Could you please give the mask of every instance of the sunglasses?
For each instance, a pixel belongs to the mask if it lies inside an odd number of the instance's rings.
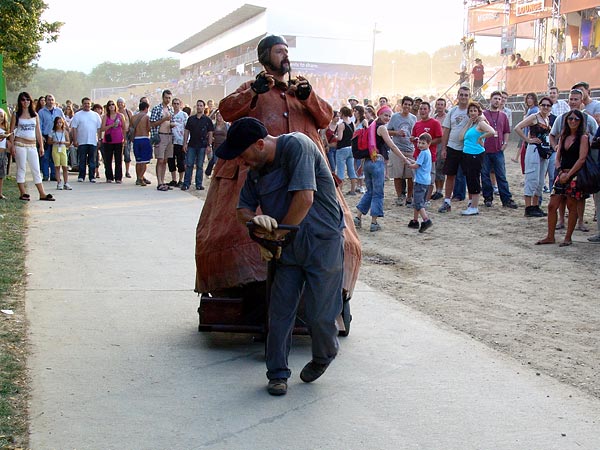
[[[31,102],[31,99],[27,98],[23,98],[19,100],[22,102],[24,101],[28,102]]]
[[[570,121],[577,121],[577,122],[581,120],[577,117],[568,117],[567,120]]]
[[[550,104],[540,104],[541,107],[552,107],[552,105]]]

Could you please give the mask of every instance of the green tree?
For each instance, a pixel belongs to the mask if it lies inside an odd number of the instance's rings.
[[[41,0],[0,0],[0,28],[2,35],[0,42],[0,52],[4,57],[4,71],[7,81],[7,86],[10,91],[16,91],[25,85],[31,79],[37,68],[36,60],[40,57],[40,41],[53,42],[57,40],[62,22],[49,22],[42,20],[41,16],[48,6]]]

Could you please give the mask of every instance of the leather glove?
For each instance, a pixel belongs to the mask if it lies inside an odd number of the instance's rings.
[[[262,228],[267,232],[270,233],[278,227],[277,221],[273,218],[267,215],[256,215],[252,220],[253,223]]]
[[[308,81],[308,80],[299,77],[299,80],[296,86],[296,94],[295,92],[296,97],[300,100],[306,100],[309,96],[312,90],[312,88]]]
[[[262,71],[256,77],[255,81],[251,84],[251,88],[255,93],[260,95],[269,91],[270,90],[269,81],[266,76],[266,72]]]

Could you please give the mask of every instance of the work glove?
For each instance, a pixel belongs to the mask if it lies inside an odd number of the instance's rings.
[[[273,258],[278,259],[279,259],[281,255],[282,247],[277,247],[277,250],[275,255],[269,250],[262,246],[259,246],[261,257],[262,260],[268,262],[272,260]]]
[[[312,90],[312,88],[310,84],[307,80],[302,77],[298,77],[298,81],[296,85],[296,90],[295,94],[298,99],[301,100],[306,100],[309,96]]]
[[[260,95],[269,91],[270,89],[270,80],[266,76],[266,72],[262,71],[256,77],[255,81],[251,84],[251,88],[255,93]]]
[[[256,215],[252,220],[252,222],[269,233],[272,233],[278,226],[277,221],[273,218],[267,215]]]

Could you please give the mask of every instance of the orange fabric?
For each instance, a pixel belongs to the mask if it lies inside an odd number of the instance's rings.
[[[236,219],[236,210],[240,191],[246,179],[247,169],[238,159],[231,161],[218,160],[196,231],[196,292],[212,292],[216,290],[235,287],[256,281],[266,280],[266,264],[261,260],[258,245],[249,239],[247,228]],[[318,130],[327,128],[333,113],[330,105],[312,92],[307,100],[301,102],[293,94],[276,87],[256,97],[250,88],[251,82],[247,82],[220,102],[219,110],[225,120],[230,122],[243,117],[255,117],[264,123],[270,135],[277,136],[294,131],[302,132],[314,141],[325,156]],[[344,288],[351,295],[358,276],[361,257],[360,245],[351,214],[341,192],[338,187],[338,198],[344,210],[346,223],[345,238]]]
[[[568,90],[575,84],[583,80],[589,83],[591,89],[595,89],[600,88],[600,70],[598,70],[600,63],[600,58],[593,58],[589,59],[582,59],[559,63],[557,64],[556,75],[557,87],[561,90]]]
[[[546,92],[548,87],[548,64],[537,64],[539,65],[525,66],[508,69],[506,71],[506,90],[513,95],[520,94],[525,94],[531,92]]]

